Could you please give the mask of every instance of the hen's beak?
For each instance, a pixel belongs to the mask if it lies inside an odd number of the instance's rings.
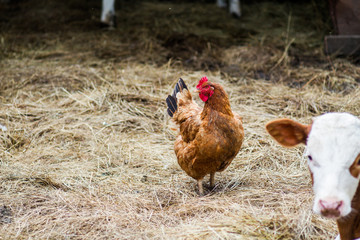
[[[196,89],[192,92],[197,93],[201,92],[199,91],[201,90]]]

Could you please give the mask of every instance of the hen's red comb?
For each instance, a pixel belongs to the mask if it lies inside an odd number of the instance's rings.
[[[203,83],[208,81],[207,77],[205,75],[204,78],[203,76],[196,87],[198,89],[200,89]]]

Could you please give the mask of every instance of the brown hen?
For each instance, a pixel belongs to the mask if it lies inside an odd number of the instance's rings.
[[[240,116],[232,112],[228,96],[222,86],[218,84],[209,82],[206,77],[203,77],[197,86],[199,96],[205,103],[204,107],[202,108],[192,100],[192,97],[187,87],[181,77],[176,85],[173,94],[166,99],[168,107],[167,111],[179,128],[179,134],[176,139],[174,148],[180,167],[190,176],[198,181],[198,186],[200,195],[204,194],[202,181],[206,174],[210,174],[210,187],[214,188],[214,181],[215,173],[226,169],[238,153],[242,144],[244,137],[244,132],[242,124],[242,120]]]

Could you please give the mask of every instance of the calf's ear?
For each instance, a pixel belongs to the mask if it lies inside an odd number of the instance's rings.
[[[301,143],[306,144],[307,138],[309,133],[311,129],[311,125],[304,125],[290,119],[276,119],[266,124],[266,129],[268,132],[277,142],[286,147],[292,147],[297,145]]]

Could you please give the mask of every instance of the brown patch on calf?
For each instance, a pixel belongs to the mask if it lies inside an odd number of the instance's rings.
[[[295,146],[301,143],[306,144],[307,139],[309,132],[310,134],[311,126],[313,125],[304,125],[292,120],[288,119],[278,119],[270,122],[266,125],[266,129],[269,133],[277,142],[286,147],[290,147]]]
[[[341,240],[351,240],[360,238],[360,184],[358,184],[358,186],[354,196],[351,202],[352,213],[348,215],[337,220],[337,223],[340,235]],[[351,166],[350,166],[349,170],[352,176],[356,178],[358,178],[360,174],[360,153],[356,158]]]
[[[346,216],[341,218],[337,219],[337,223],[340,235],[341,240],[351,240],[355,239],[360,238],[360,213],[359,215],[360,209],[360,184],[359,184],[356,191],[355,195],[352,200],[351,205],[353,212]]]
[[[360,154],[359,154],[353,163],[350,167],[349,169],[351,174],[353,177],[358,178],[358,177],[360,173]]]

